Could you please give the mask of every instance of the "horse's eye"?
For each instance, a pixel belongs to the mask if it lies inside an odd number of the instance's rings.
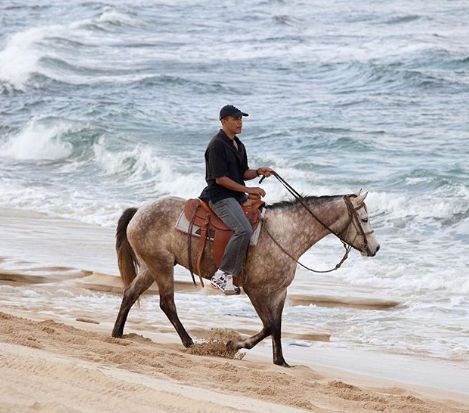
[[[368,222],[368,218],[363,218],[360,220],[364,223],[367,223]]]

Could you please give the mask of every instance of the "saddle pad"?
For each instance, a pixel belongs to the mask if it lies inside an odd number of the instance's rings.
[[[184,211],[182,211],[176,223],[175,228],[187,234],[189,233],[189,227],[190,223],[185,216]],[[265,214],[265,209],[262,209],[259,224],[253,233],[250,240],[250,245],[257,245],[258,239],[259,237],[263,219]],[[197,237],[201,237],[200,236],[201,231],[199,226],[193,225],[192,234]],[[212,241],[214,236],[213,232],[209,231],[208,235],[208,239]]]

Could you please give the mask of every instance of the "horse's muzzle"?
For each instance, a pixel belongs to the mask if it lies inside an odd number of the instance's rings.
[[[363,251],[361,251],[361,255],[363,256],[374,257],[376,255],[380,248],[380,247],[379,243],[374,250],[373,252],[371,249],[367,248]]]
[[[372,252],[370,256],[373,257],[376,255],[380,248],[380,245],[378,244],[374,252]]]

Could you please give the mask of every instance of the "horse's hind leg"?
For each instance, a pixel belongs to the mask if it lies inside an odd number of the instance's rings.
[[[141,267],[137,276],[127,288],[125,289],[120,309],[113,329],[112,336],[115,337],[122,337],[123,335],[124,327],[129,311],[140,295],[150,287],[155,280],[149,270],[145,267]]]
[[[174,274],[173,270],[174,260],[170,260],[166,265],[162,265],[160,260],[156,265],[156,260],[147,263],[151,269],[158,287],[160,298],[160,307],[166,315],[170,322],[172,323],[181,339],[182,342],[185,347],[189,347],[194,344],[192,339],[187,332],[178,317],[174,300]]]

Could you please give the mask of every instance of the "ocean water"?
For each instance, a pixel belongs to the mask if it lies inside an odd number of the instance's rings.
[[[301,192],[318,195],[352,193],[362,188],[369,191],[367,202],[371,221],[382,248],[375,258],[365,259],[355,253],[341,270],[322,277],[299,270],[291,292],[315,293],[319,285],[328,285],[331,294],[346,295],[348,290],[371,296],[396,298],[401,305],[385,311],[299,305],[285,309],[285,325],[295,332],[318,329],[334,332],[328,345],[372,349],[469,363],[469,138],[469,9],[466,2],[388,1],[229,1],[216,3],[202,0],[164,1],[3,0],[0,5],[0,207],[30,210],[113,228],[123,209],[167,195],[196,197],[204,186],[203,154],[208,140],[219,128],[217,116],[220,106],[231,102],[250,114],[240,136],[247,148],[251,166],[269,165]],[[334,266],[342,252],[339,242],[328,237],[303,256],[304,263],[323,269]],[[289,198],[278,182],[271,178],[264,183],[269,203]],[[225,311],[255,319],[247,300],[234,300]],[[196,307],[197,296],[179,293],[180,312]],[[210,297],[215,312],[225,307],[224,297]]]

